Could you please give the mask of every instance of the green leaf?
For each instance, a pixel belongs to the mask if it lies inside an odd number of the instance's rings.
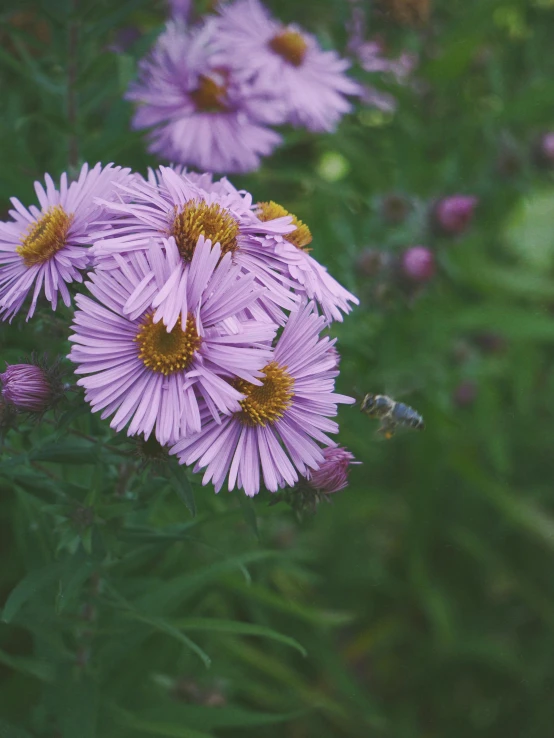
[[[0,738],[32,738],[32,736],[25,730],[19,727],[14,726],[11,724],[0,718]]]
[[[256,514],[252,500],[243,494],[239,494],[239,502],[245,522],[252,531],[259,542],[260,540],[260,536],[258,527]]]
[[[271,608],[288,614],[313,624],[332,626],[344,625],[352,621],[353,615],[347,612],[341,612],[325,610],[321,610],[291,601],[259,585],[246,585],[240,582],[225,582],[225,586],[239,593],[245,597]]]
[[[207,566],[198,568],[192,572],[175,578],[168,582],[162,582],[159,587],[152,590],[139,599],[136,604],[139,611],[152,610],[158,612],[170,609],[201,588],[218,579],[223,575],[237,568],[241,570],[245,565],[280,556],[278,551],[259,550],[248,552],[234,556],[230,556],[223,561],[218,561]]]
[[[30,572],[24,579],[19,582],[9,595],[2,612],[2,621],[7,623],[11,622],[22,606],[45,589],[52,585],[61,578],[66,569],[67,563],[65,562],[55,562],[39,569]]]
[[[134,712],[133,717],[137,725],[140,723],[160,727],[150,728],[153,732],[165,735],[178,737],[186,734],[167,732],[178,726],[187,726],[186,730],[195,730],[257,727],[288,722],[306,714],[307,710],[301,710],[280,714],[252,711],[232,706],[212,708],[203,706],[181,705],[168,704],[162,707]]]
[[[98,686],[88,674],[81,674],[79,680],[67,673],[62,685],[58,690],[62,708],[59,716],[61,724],[63,738],[96,738],[97,734],[96,726],[98,715]]]
[[[152,720],[147,717],[129,713],[118,709],[115,714],[118,723],[135,731],[152,734],[166,738],[214,738],[213,734],[192,729],[180,723],[171,723],[166,721]]]
[[[52,682],[54,678],[54,667],[52,663],[33,658],[13,655],[0,650],[0,662],[16,671],[20,672],[38,679],[45,682]],[[0,738],[3,735],[0,729]]]
[[[173,621],[171,621],[175,627],[187,631],[191,630],[224,633],[264,637],[280,642],[293,648],[299,651],[304,656],[308,655],[306,651],[295,639],[282,634],[266,626],[239,621],[211,618],[186,618]]]
[[[82,554],[77,553],[69,562],[59,582],[58,592],[56,598],[55,608],[57,613],[61,613],[65,608],[74,598],[78,593],[82,584],[91,574],[93,567],[93,562]]]
[[[192,517],[196,517],[196,505],[192,488],[184,467],[179,466],[178,470],[175,469],[173,465],[169,465],[169,469],[171,478],[171,484],[174,490],[190,512]]]
[[[126,611],[126,616],[143,623],[149,625],[153,628],[174,638],[191,650],[202,660],[206,668],[209,668],[211,664],[211,658],[193,641],[164,619],[160,617],[151,616],[142,614],[133,609]]]
[[[31,452],[28,456],[35,461],[43,461],[72,464],[79,464],[96,463],[98,455],[98,448],[89,442],[84,441],[69,440],[65,442],[58,442],[45,445]]]

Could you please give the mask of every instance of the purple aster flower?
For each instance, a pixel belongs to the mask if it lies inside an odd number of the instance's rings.
[[[169,237],[173,236],[180,256],[180,260],[172,260],[171,284],[167,289],[169,294],[171,285],[177,283],[188,270],[200,235],[220,245],[223,254],[231,253],[234,262],[245,271],[255,276],[258,283],[268,289],[260,293],[259,301],[250,307],[250,317],[284,323],[285,317],[282,311],[295,309],[298,299],[291,291],[292,281],[277,268],[281,265],[274,257],[275,241],[263,238],[267,235],[278,236],[295,230],[290,216],[278,218],[269,223],[262,222],[252,210],[252,199],[249,194],[238,192],[226,179],[213,184],[207,175],[196,175],[193,179],[170,168],[160,167],[159,172],[150,172],[148,181],[138,179],[121,189],[130,202],[106,203],[111,213],[119,216],[115,227],[109,232],[99,231],[100,240],[94,244],[93,251],[99,269],[112,268],[114,254],[149,250],[152,241],[166,244]],[[200,183],[204,184],[208,189],[199,188]]]
[[[319,444],[335,445],[326,434],[338,432],[338,424],[328,418],[337,414],[337,403],[354,403],[355,399],[334,393],[334,380],[338,373],[328,349],[333,342],[329,337],[319,337],[326,319],[317,315],[313,303],[306,303],[291,315],[275,347],[273,354],[263,370],[264,378],[261,386],[238,380],[234,385],[244,394],[239,411],[218,421],[214,418],[207,419],[200,433],[178,441],[169,452],[178,456],[180,463],[195,464],[195,471],[206,467],[203,484],[213,481],[216,491],[220,490],[227,476],[229,491],[238,485],[249,497],[257,494],[260,488],[260,470],[266,488],[273,492],[286,485],[293,486],[298,479],[298,472],[305,477],[310,470],[317,469],[325,459]]]
[[[53,388],[44,370],[39,366],[32,364],[8,365],[5,372],[0,374],[0,380],[2,384],[2,397],[5,402],[23,411],[42,412],[47,409],[54,399]]]
[[[261,90],[253,82],[237,79],[228,66],[216,61],[213,52],[213,23],[208,21],[204,26],[187,30],[179,23],[169,23],[149,55],[139,64],[139,80],[129,88],[126,98],[138,103],[132,126],[137,129],[149,128],[150,151],[172,161],[211,171],[226,172],[244,172],[256,170],[260,164],[260,157],[269,155],[281,141],[281,136],[265,126],[283,118],[282,103],[268,91]]]
[[[33,316],[39,296],[42,290],[55,311],[59,294],[65,305],[70,306],[70,296],[67,283],[82,281],[81,271],[89,265],[91,239],[89,235],[93,226],[97,232],[99,227],[94,225],[103,215],[104,208],[94,200],[100,194],[106,201],[114,197],[114,184],[129,180],[129,169],[98,164],[90,171],[86,163],[82,168],[78,180],[68,183],[67,175],[63,173],[58,190],[49,174],[45,175],[46,187],[35,181],[35,190],[41,207],[31,206],[27,209],[15,197],[11,200],[15,209],[8,212],[13,220],[0,223],[0,313],[3,319],[12,319],[22,306],[28,294],[33,291],[27,320]]]
[[[198,402],[217,425],[221,414],[240,411],[241,391],[227,380],[260,387],[261,370],[271,356],[269,344],[275,333],[276,325],[231,319],[257,298],[260,291],[251,275],[242,275],[239,267],[231,263],[232,255],[200,236],[187,272],[170,284],[172,272],[171,254],[176,251],[174,237],[167,239],[165,250],[153,241],[149,251],[115,256],[118,268],[93,272],[87,286],[97,302],[82,294],[76,297],[78,308],[74,321],[73,347],[68,357],[78,365],[76,373],[91,375],[79,380],[94,411],[102,410],[102,418],[115,414],[110,425],[118,431],[128,425],[127,435],[143,434],[147,440],[155,427],[155,437],[163,446],[201,428]],[[162,315],[171,327],[163,325]],[[230,321],[233,331],[226,329]]]
[[[308,474],[307,481],[310,487],[319,492],[330,494],[345,488],[348,484],[349,465],[361,463],[355,461],[353,454],[342,447],[336,446],[323,449],[324,460],[318,468]]]
[[[272,201],[257,204],[257,215],[269,228],[273,222],[277,226],[285,217],[291,217],[296,229],[288,234],[270,234],[265,238],[276,243],[274,259],[281,262],[281,267],[295,284],[295,291],[305,295],[311,300],[317,301],[329,322],[333,320],[342,321],[342,312],[349,313],[351,309],[349,302],[359,305],[359,300],[338,283],[319,262],[310,256],[308,246],[312,240],[312,235],[307,225],[280,205]]]
[[[360,94],[360,87],[345,75],[345,70],[351,65],[334,51],[323,51],[315,38],[295,25],[285,26],[273,18],[258,0],[238,0],[220,7],[217,38],[223,55],[242,78],[259,84],[286,103],[286,121],[296,126],[302,126],[314,131],[333,131],[340,119],[351,107],[345,96]]]

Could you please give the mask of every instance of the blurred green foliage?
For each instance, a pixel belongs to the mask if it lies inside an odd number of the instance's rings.
[[[548,0],[436,0],[425,27],[397,26],[384,1],[368,10],[370,32],[381,35],[393,55],[407,48],[420,57],[411,85],[399,86],[378,78],[370,81],[399,100],[395,114],[360,108],[331,136],[287,132],[285,145],[254,175],[232,179],[260,200],[277,199],[312,227],[314,255],[363,300],[360,308],[335,328],[342,357],[339,389],[345,393],[385,391],[414,405],[425,417],[427,430],[376,443],[373,422],[351,408],[341,410],[341,440],[364,464],[351,470],[351,486],[302,522],[263,494],[250,502],[236,493],[215,495],[175,468],[141,468],[134,442],[116,436],[74,396],[60,413],[8,433],[0,462],[0,601],[0,737],[5,738],[129,738],[137,736],[192,738],[245,736],[420,738],[551,738],[554,713],[554,515],[552,433],[554,418],[554,229],[552,172],[536,160],[536,140],[554,124],[553,3]],[[0,209],[6,213],[10,195],[30,201],[33,181],[48,171],[55,177],[78,162],[112,161],[142,171],[158,163],[146,154],[141,136],[129,130],[130,107],[121,98],[140,58],[162,27],[165,7],[142,0],[22,0],[0,10],[2,114],[0,118]],[[439,272],[416,296],[383,274],[365,276],[359,257],[368,248],[395,256],[414,243],[430,246],[438,256]],[[21,317],[1,328],[1,358],[11,363],[32,350],[65,353],[69,313],[44,311],[27,325]],[[316,32],[325,44],[344,50],[351,5],[347,0],[274,0],[273,11]],[[475,221],[462,236],[438,237],[428,222],[433,200],[456,191],[479,197]],[[389,195],[401,196],[409,207],[403,222],[390,223],[385,206]],[[134,44],[116,54],[110,49],[128,26],[141,31]]]

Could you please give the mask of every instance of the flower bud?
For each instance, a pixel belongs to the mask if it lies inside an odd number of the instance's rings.
[[[16,364],[7,366],[6,371],[0,374],[0,379],[2,383],[2,396],[6,403],[22,411],[39,412],[44,412],[51,404],[54,398],[53,388],[44,370],[39,366],[32,364]]]
[[[422,246],[413,246],[405,251],[401,258],[401,266],[402,272],[410,281],[417,282],[424,282],[428,281],[434,276],[435,270],[435,259],[433,254],[429,248]]]
[[[386,254],[376,249],[366,248],[361,251],[356,259],[355,265],[357,270],[362,276],[370,278],[376,276],[386,265]]]
[[[476,197],[456,194],[452,196],[441,199],[435,206],[433,213],[434,219],[436,224],[443,233],[453,235],[463,233],[467,228],[472,220],[474,211],[478,201]]]
[[[409,200],[404,196],[397,194],[389,194],[382,199],[381,208],[382,215],[386,221],[395,224],[401,223],[407,218],[412,206]]]
[[[353,454],[342,447],[328,447],[323,450],[324,460],[318,469],[311,472],[307,479],[308,485],[315,490],[321,493],[330,494],[338,491],[344,488],[348,485],[348,474],[350,464],[355,463]]]
[[[550,167],[554,165],[554,132],[548,132],[541,137],[538,143],[537,150],[537,158],[539,162]]]
[[[477,385],[472,380],[464,380],[458,385],[454,391],[453,396],[454,403],[460,407],[464,407],[472,404],[476,398],[477,392]]]

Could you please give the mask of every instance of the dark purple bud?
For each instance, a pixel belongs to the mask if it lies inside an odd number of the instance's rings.
[[[41,412],[45,411],[54,399],[53,390],[44,370],[40,367],[33,364],[17,364],[7,366],[6,371],[0,375],[0,379],[2,383],[2,396],[6,403],[10,404],[22,411]]]
[[[490,332],[481,332],[483,333],[476,334],[474,338],[475,342],[481,349],[484,353],[501,353],[506,349],[507,345],[506,339],[502,336],[496,333]]]
[[[497,162],[497,170],[501,176],[509,177],[513,177],[520,171],[522,164],[521,156],[514,148],[511,147],[505,148],[500,152]]]
[[[401,259],[401,265],[402,273],[410,280],[416,282],[425,282],[430,280],[435,274],[435,258],[430,249],[424,246],[413,246],[404,252]]]
[[[538,142],[537,151],[537,158],[539,163],[549,166],[554,166],[554,132],[548,132],[543,135]]]
[[[312,471],[307,481],[310,487],[319,492],[330,494],[338,491],[344,488],[348,485],[348,478],[349,466],[354,463],[361,463],[354,461],[354,457],[352,453],[341,447],[328,447],[323,449],[324,461],[316,471]]]
[[[456,405],[463,407],[467,406],[473,403],[477,394],[477,385],[472,380],[464,380],[455,388],[453,395],[453,399]]]
[[[404,221],[408,215],[411,208],[411,202],[405,197],[398,194],[390,194],[383,198],[381,207],[383,216],[388,222],[396,224]]]
[[[138,27],[134,26],[127,26],[117,30],[115,34],[112,43],[106,48],[113,53],[123,53],[129,49],[142,35]]]
[[[468,227],[473,217],[474,211],[478,201],[477,197],[456,194],[452,196],[441,199],[435,206],[434,211],[434,219],[439,228],[445,233],[453,235],[463,233]]]
[[[364,277],[374,277],[381,271],[386,264],[386,254],[376,249],[366,248],[360,253],[356,259],[356,268]]]
[[[71,523],[81,532],[83,532],[94,523],[94,510],[92,507],[83,505],[77,505],[70,515]]]

